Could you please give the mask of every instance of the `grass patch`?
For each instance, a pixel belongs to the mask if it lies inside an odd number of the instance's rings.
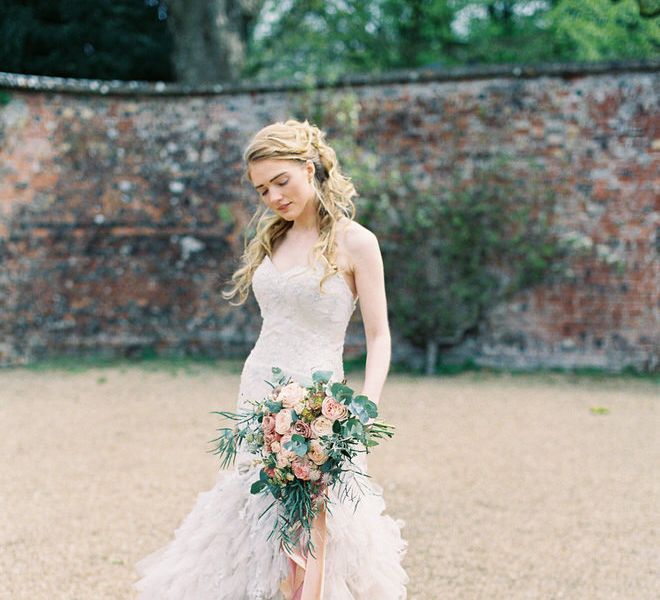
[[[75,373],[85,372],[94,369],[118,369],[122,372],[130,368],[137,368],[150,372],[168,372],[174,376],[179,374],[192,375],[197,375],[208,369],[221,369],[231,373],[239,373],[242,368],[243,360],[221,359],[202,356],[189,356],[171,357],[157,356],[150,353],[145,353],[135,357],[115,357],[111,358],[97,356],[75,357],[55,357],[39,360],[24,366],[15,367],[35,372],[60,371]],[[105,379],[101,376],[97,382],[104,383]]]
[[[72,357],[55,357],[39,360],[27,365],[12,367],[37,372],[56,370],[74,373],[84,372],[93,369],[115,368],[123,371],[129,368],[139,368],[145,371],[170,372],[174,377],[181,373],[187,375],[197,375],[208,369],[221,370],[233,374],[240,374],[245,358],[222,359],[196,355],[184,356],[158,356],[152,348],[143,348],[132,357],[112,357],[94,356]],[[618,373],[600,368],[590,367],[562,368],[558,367],[523,369],[502,369],[479,365],[471,359],[459,364],[439,364],[435,372],[435,376],[450,377],[470,374],[477,379],[496,376],[518,377],[523,378],[532,376],[550,381],[559,378],[569,381],[602,381],[626,379],[633,379],[654,384],[660,384],[660,373],[643,373],[629,366]],[[366,354],[344,359],[344,375],[365,370]],[[390,367],[390,373],[424,377],[423,368],[413,368],[406,364],[393,362]]]

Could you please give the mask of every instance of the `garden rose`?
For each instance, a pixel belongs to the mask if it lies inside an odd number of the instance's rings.
[[[261,427],[265,435],[272,434],[275,430],[276,420],[272,415],[268,415],[263,418]]]
[[[291,426],[292,422],[292,414],[291,410],[287,409],[283,409],[279,412],[278,412],[275,418],[275,431],[280,434],[286,434],[289,430]]]
[[[291,465],[294,474],[298,479],[305,480],[311,480],[311,473],[312,469],[310,461],[304,458],[297,458],[292,461]]]
[[[348,415],[348,408],[344,405],[338,402],[333,398],[326,396],[322,404],[322,415],[333,421],[340,419],[345,419]]]
[[[304,407],[304,400],[306,392],[306,388],[302,387],[298,383],[292,382],[283,387],[278,397],[278,401],[282,402],[283,407],[293,409],[299,413]]]
[[[276,441],[280,438],[274,433],[270,433],[272,434],[268,434],[264,435],[264,446],[269,453],[274,451],[272,448],[272,444],[278,442]]]
[[[321,444],[318,440],[311,440],[309,443],[309,449],[307,455],[314,464],[319,465],[323,464],[327,461],[328,457],[323,448]]]
[[[309,424],[301,420],[297,420],[293,425],[292,431],[305,437],[306,438],[310,438],[312,434],[311,428]]]
[[[312,433],[318,437],[332,434],[332,430],[333,422],[325,416],[318,416],[311,424]]]
[[[287,450],[282,450],[276,454],[276,463],[278,468],[283,469],[290,466],[290,461]]]

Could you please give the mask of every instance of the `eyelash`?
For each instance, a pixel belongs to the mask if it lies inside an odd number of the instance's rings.
[[[283,186],[287,184],[289,180],[288,179],[288,178],[284,180],[277,184],[275,185],[279,185]],[[261,192],[261,195],[264,196],[267,190],[263,190],[265,191]]]

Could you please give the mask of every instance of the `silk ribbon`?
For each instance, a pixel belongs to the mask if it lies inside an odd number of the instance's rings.
[[[326,517],[326,508],[322,505],[312,524],[310,534],[314,552],[306,556],[297,548],[292,552],[288,551],[282,544],[282,549],[287,556],[289,570],[289,574],[279,587],[287,600],[321,600],[323,595],[325,568],[325,556],[327,536]]]

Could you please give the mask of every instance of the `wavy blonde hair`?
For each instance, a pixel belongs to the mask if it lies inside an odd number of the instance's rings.
[[[321,261],[325,267],[319,285],[320,291],[326,279],[339,271],[336,262],[336,227],[341,216],[355,219],[355,206],[352,199],[357,193],[350,179],[341,173],[335,151],[326,143],[324,132],[306,120],[302,122],[290,119],[285,122],[276,122],[258,131],[244,151],[245,175],[250,182],[249,167],[252,162],[267,159],[294,160],[303,163],[310,159],[314,164],[315,174],[312,181],[317,202],[317,221],[319,229],[319,237],[312,249],[314,258]],[[225,299],[230,299],[239,293],[239,302],[229,304],[239,306],[247,300],[254,272],[266,255],[271,257],[274,243],[294,224],[269,209],[260,201],[259,206],[245,228],[249,231],[256,221],[255,235],[250,241],[246,238],[240,266],[231,277],[232,288],[221,293]]]

